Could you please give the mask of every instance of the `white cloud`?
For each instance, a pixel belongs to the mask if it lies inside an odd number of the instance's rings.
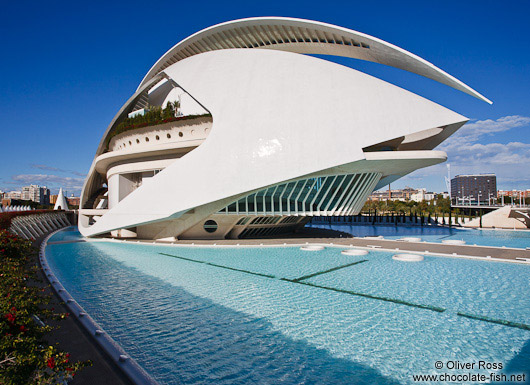
[[[21,174],[12,176],[12,184],[17,185],[20,187],[31,184],[36,184],[50,188],[57,188],[62,187],[69,190],[80,191],[83,185],[84,178],[65,177],[61,176],[45,174]]]
[[[83,177],[87,175],[76,171],[64,169],[59,168],[40,164],[31,164],[30,166],[33,168],[49,171],[55,171],[65,173],[69,173],[74,175]]]
[[[530,143],[520,141],[484,143],[485,139],[493,140],[502,138],[502,133],[515,128],[520,130],[522,140],[527,140],[530,136],[524,132],[530,133],[530,117],[516,115],[503,117],[496,120],[488,120],[474,121],[465,125],[456,133],[440,145],[437,149],[447,152],[448,158],[447,163],[451,164],[451,172],[452,176],[459,174],[480,173],[495,173],[497,177],[497,184],[499,189],[525,189],[530,187]],[[419,170],[400,180],[400,184],[409,184],[419,187],[430,187],[433,183],[439,189],[443,188],[443,176],[447,175],[446,163]]]
[[[463,138],[469,141],[475,141],[482,136],[487,135],[491,135],[509,130],[513,128],[526,126],[530,124],[530,117],[526,117],[517,115],[507,116],[494,120],[489,119],[485,120],[473,121],[465,125],[451,138],[446,142],[453,141],[458,138],[462,139]]]

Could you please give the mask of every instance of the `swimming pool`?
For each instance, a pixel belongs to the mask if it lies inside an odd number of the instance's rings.
[[[301,251],[298,247],[264,248],[208,248],[96,242],[51,244],[46,248],[48,262],[63,285],[107,332],[160,383],[277,384],[323,383],[330,384],[386,384],[413,383],[412,376],[416,374],[443,373],[434,367],[436,360],[474,362],[480,360],[503,363],[506,373],[521,373],[530,368],[530,330],[508,326],[462,317],[458,313],[509,321],[515,324],[530,324],[530,266],[526,265],[426,256],[422,263],[406,263],[392,260],[390,253],[374,251],[365,256],[340,255],[340,247],[314,252]],[[49,241],[74,240],[77,233],[62,231]],[[451,370],[453,374],[467,371]]]
[[[383,236],[387,239],[397,239],[410,236],[419,237],[426,242],[440,243],[444,240],[464,240],[469,245],[489,246],[498,247],[523,248],[530,247],[530,231],[524,230],[519,230],[515,231],[507,230],[475,229],[464,229],[430,226],[387,226],[353,225],[345,223],[334,223],[330,224],[311,224],[307,227],[330,229],[345,232],[357,237],[374,236]]]

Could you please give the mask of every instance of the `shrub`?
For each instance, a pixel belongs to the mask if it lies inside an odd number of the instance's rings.
[[[105,145],[107,150],[111,139],[115,136],[130,130],[167,123],[175,121],[194,119],[200,117],[211,117],[211,114],[208,113],[196,115],[175,116],[175,112],[179,107],[178,102],[168,103],[165,109],[158,106],[148,106],[147,112],[143,115],[137,115],[131,118],[127,117],[122,120],[113,127],[107,136]]]
[[[70,362],[69,354],[61,351],[57,347],[48,345],[44,340],[44,335],[52,329],[44,323],[40,319],[65,318],[68,314],[58,314],[43,307],[48,303],[50,298],[42,292],[45,290],[29,283],[37,280],[36,275],[37,266],[31,266],[30,259],[36,253],[30,242],[22,239],[4,230],[0,230],[0,378],[5,385],[33,384],[59,384],[71,379],[79,369],[90,364],[90,362]]]

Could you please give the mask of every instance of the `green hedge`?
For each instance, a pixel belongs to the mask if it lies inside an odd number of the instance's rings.
[[[175,117],[175,108],[178,107],[178,102],[174,103],[168,103],[166,108],[162,108],[157,106],[149,106],[147,112],[143,115],[137,115],[131,118],[127,117],[112,128],[106,139],[106,148],[108,148],[111,139],[115,136],[130,130],[151,126],[153,126],[175,121],[194,119],[200,117],[211,117],[210,113]]]

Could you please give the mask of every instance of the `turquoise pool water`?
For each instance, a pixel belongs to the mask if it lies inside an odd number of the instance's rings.
[[[420,237],[422,241],[440,243],[444,240],[464,240],[469,245],[520,248],[524,249],[530,246],[530,231],[523,230],[519,231],[501,230],[460,229],[439,227],[423,226],[406,227],[400,226],[386,226],[352,225],[344,223],[334,223],[330,224],[313,224],[308,227],[331,229],[345,232],[357,237],[373,236],[377,236],[381,235],[388,239],[398,239],[404,237]]]
[[[52,244],[47,247],[48,262],[64,286],[107,332],[161,384],[191,383],[248,384],[409,384],[414,374],[464,373],[468,370],[435,370],[434,361],[502,362],[506,373],[522,373],[530,369],[530,330],[461,317],[458,312],[530,325],[530,266],[515,264],[435,257],[427,256],[421,263],[405,263],[392,260],[389,253],[373,251],[366,256],[343,256],[340,249],[330,248],[317,252],[304,252],[295,247],[269,248],[203,248],[129,244],[110,242]],[[55,235],[50,241],[73,239],[77,233],[64,231]],[[443,308],[443,313],[430,308]],[[487,374],[489,370],[474,370]]]
[[[83,238],[77,229],[77,227],[72,226],[64,229],[54,234],[48,241],[48,242],[52,243],[54,242],[71,241],[79,240]]]

